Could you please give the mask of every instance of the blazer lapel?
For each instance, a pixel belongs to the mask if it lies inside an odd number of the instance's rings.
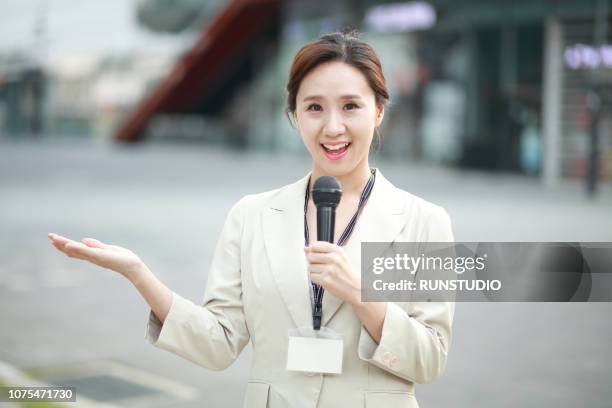
[[[263,227],[265,246],[272,273],[284,302],[294,321],[296,327],[308,326],[312,328],[312,309],[310,297],[309,281],[307,273],[307,264],[304,252],[304,226],[303,219],[304,197],[310,173],[300,180],[283,188],[274,196],[263,210]]]
[[[310,174],[278,191],[263,210],[263,227],[265,246],[272,273],[284,301],[297,327],[312,327],[312,309],[310,297],[310,284],[307,271],[307,263],[303,252],[304,240],[304,227],[303,220],[304,196]],[[376,180],[373,190],[358,220],[352,235],[344,248],[350,266],[356,273],[361,274],[361,242],[392,242],[404,227],[407,221],[404,216],[404,195],[383,176],[377,168]],[[323,309],[322,324],[326,325],[343,303],[342,300],[326,292],[323,298]]]

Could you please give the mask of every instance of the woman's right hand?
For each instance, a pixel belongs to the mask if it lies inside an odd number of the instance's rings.
[[[48,236],[52,244],[60,251],[70,257],[84,260],[94,264],[117,272],[124,276],[131,281],[146,267],[140,258],[130,250],[119,246],[106,244],[92,238],[84,238],[82,242],[74,241],[51,232]]]

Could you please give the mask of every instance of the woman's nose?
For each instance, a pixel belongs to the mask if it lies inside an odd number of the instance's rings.
[[[338,136],[344,134],[346,129],[343,122],[343,118],[339,114],[332,112],[328,117],[325,126],[324,130],[326,135],[330,137]]]

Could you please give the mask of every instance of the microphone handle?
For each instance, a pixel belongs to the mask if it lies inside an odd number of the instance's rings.
[[[334,244],[335,213],[335,208],[331,206],[318,206],[317,209],[317,240],[329,242]]]

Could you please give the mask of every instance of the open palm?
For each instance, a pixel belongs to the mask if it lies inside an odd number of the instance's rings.
[[[48,236],[52,244],[60,251],[70,257],[84,260],[94,264],[117,272],[130,279],[143,264],[140,258],[130,250],[119,246],[106,244],[92,238],[84,238],[81,243],[53,233],[49,233]]]

